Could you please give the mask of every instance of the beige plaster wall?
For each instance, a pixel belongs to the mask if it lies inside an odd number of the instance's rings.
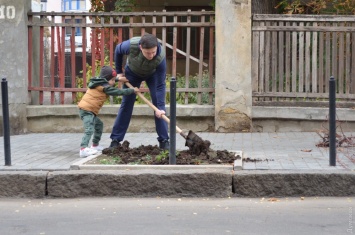
[[[83,130],[83,125],[78,114],[78,109],[76,105],[29,105],[27,108],[28,130],[31,132],[40,133],[65,132],[76,133],[81,133]],[[197,132],[209,132],[214,130],[214,122],[213,111],[214,109],[212,105],[177,105],[176,120],[176,125],[186,133],[190,130]],[[151,108],[147,105],[135,105],[128,132],[155,132],[154,116]],[[101,110],[99,116],[104,123],[104,132],[111,132],[117,113],[119,109],[119,105],[104,105]],[[169,117],[170,107],[167,105],[167,113]]]
[[[228,132],[249,131],[251,126],[251,109],[252,105],[251,72],[251,0],[236,0],[232,1],[216,0],[216,93],[215,116],[215,130],[219,132]]]
[[[31,1],[25,0],[0,0],[0,7],[2,11],[0,15],[0,49],[1,53],[0,72],[0,79],[6,78],[8,91],[8,100],[10,128],[10,134],[18,134],[26,132],[27,123],[26,114],[27,90],[28,60],[27,33],[28,35],[27,24],[27,13],[31,7]],[[3,135],[3,115],[1,110],[0,117],[0,135]],[[2,99],[0,99],[0,103],[2,106]],[[6,82],[4,82],[4,87],[6,87]]]

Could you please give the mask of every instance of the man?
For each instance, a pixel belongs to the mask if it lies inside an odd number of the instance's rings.
[[[151,34],[146,34],[141,37],[134,37],[116,46],[115,51],[115,64],[118,81],[123,82],[130,82],[133,87],[139,87],[144,80],[148,86],[153,104],[158,108],[159,112],[155,112],[155,122],[158,142],[161,149],[169,150],[169,143],[168,126],[166,122],[162,119],[162,115],[166,113],[165,105],[166,85],[165,81],[166,77],[166,63],[165,52],[155,36]],[[131,118],[135,101],[136,94],[131,94],[133,95],[124,96],[110,136],[112,140],[110,147],[116,147],[123,140],[129,125]],[[124,55],[127,55],[127,61],[123,74],[122,64]]]

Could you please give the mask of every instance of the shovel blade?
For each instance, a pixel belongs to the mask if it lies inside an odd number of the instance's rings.
[[[205,141],[200,137],[192,131],[190,130],[186,138],[185,146],[187,146],[192,153],[196,155],[200,155],[202,152],[206,153],[209,149],[211,143],[209,141]]]

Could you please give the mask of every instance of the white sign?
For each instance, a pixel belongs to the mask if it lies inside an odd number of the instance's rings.
[[[16,14],[15,9],[15,7],[13,6],[8,6],[0,5],[0,20],[3,19],[14,19]]]

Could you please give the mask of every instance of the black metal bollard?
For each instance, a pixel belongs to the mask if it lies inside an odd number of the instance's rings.
[[[329,81],[329,162],[330,166],[336,166],[336,85],[334,77],[332,76]]]
[[[169,159],[169,164],[174,165],[176,164],[176,78],[172,77],[170,81],[170,140]]]
[[[1,82],[2,101],[3,119],[3,124],[4,144],[5,164],[5,166],[11,166],[11,160],[10,141],[10,127],[9,116],[8,97],[8,88],[6,78],[3,78]]]

